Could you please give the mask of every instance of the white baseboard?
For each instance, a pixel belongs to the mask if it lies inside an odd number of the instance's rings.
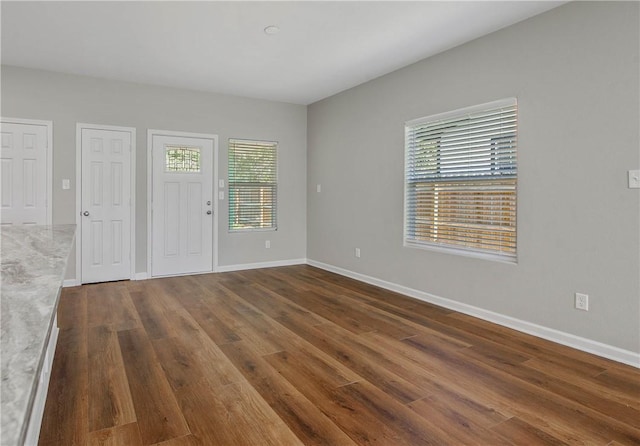
[[[227,272],[243,270],[275,267],[296,265],[305,264],[307,263],[307,259],[304,258],[300,259],[294,259],[275,261],[242,264],[219,266],[217,267],[216,272]]]
[[[303,258],[301,259],[292,259],[279,261],[275,261],[255,263],[241,264],[222,266],[218,267],[215,272],[228,272],[242,270],[264,268],[283,266],[289,266],[293,265],[306,264],[307,259]],[[150,278],[149,274],[146,272],[137,272],[131,280],[139,281],[142,280],[146,280]],[[74,279],[65,280],[65,286],[76,286],[81,284]],[[184,275],[183,273],[178,275]]]
[[[135,274],[132,280],[138,281],[141,280],[146,280],[148,279],[148,275],[147,272],[142,272],[138,273],[135,273]]]
[[[81,285],[80,281],[76,279],[65,279],[63,282],[63,286],[64,288],[69,287],[73,287]]]
[[[67,287],[71,287],[80,286],[81,284],[80,280],[76,279],[65,279],[62,286],[65,288]],[[146,272],[141,272],[143,273],[136,273],[132,280],[146,280],[148,277]]]
[[[427,302],[485,320],[535,336],[619,362],[640,368],[640,354],[585,338],[518,319],[498,313],[417,290],[331,265],[309,259],[306,264],[383,288]]]

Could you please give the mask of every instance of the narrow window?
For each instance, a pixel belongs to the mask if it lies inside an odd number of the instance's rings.
[[[229,212],[229,231],[257,230],[277,230],[277,143],[230,139],[229,144],[228,158]]]
[[[407,122],[405,128],[405,227],[404,242],[406,246],[448,248],[516,261],[516,203],[517,169],[516,158],[517,136],[517,103],[514,98]]]

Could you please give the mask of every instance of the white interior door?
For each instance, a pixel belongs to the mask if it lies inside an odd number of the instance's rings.
[[[131,191],[132,133],[128,131],[109,130],[96,128],[81,128],[81,135],[81,260],[81,283],[87,283],[130,279],[131,269]]]
[[[36,124],[20,123],[8,121],[1,121],[1,157],[0,180],[1,188],[0,197],[1,225],[12,225],[35,224],[42,225],[50,223],[51,218],[48,203],[51,178],[48,166],[50,162],[49,136],[51,127],[51,123]]]
[[[214,139],[165,135],[152,135],[152,211],[151,276],[159,276],[211,272],[213,267],[213,177]]]

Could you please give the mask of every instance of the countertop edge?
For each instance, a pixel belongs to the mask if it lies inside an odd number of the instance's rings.
[[[0,427],[0,444],[22,446],[27,437],[35,410],[39,412],[43,409],[36,409],[36,399],[42,390],[40,381],[52,336],[64,280],[76,237],[76,224],[62,225],[9,226],[0,228],[2,279],[1,283],[2,321],[1,329],[2,339],[2,377],[1,400],[2,416]]]

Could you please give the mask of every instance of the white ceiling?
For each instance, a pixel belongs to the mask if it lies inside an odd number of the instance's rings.
[[[289,2],[210,2],[15,2],[1,1],[1,60],[4,64],[144,83],[216,92],[302,104],[308,104],[555,7],[565,2],[518,1],[498,2],[438,2],[366,1],[344,2],[303,1]],[[269,25],[277,25],[281,29],[277,35],[267,36],[262,30]]]

